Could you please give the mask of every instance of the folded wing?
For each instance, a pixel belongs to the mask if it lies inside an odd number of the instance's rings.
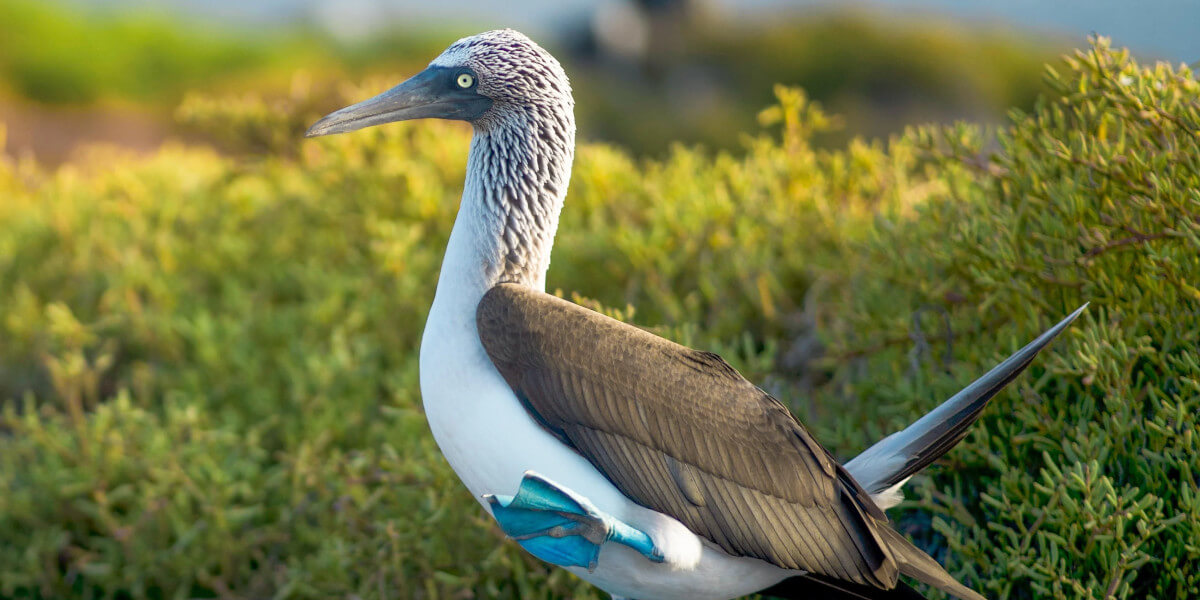
[[[476,310],[479,335],[490,358],[535,420],[585,457],[623,493],[643,506],[672,516],[732,555],[758,558],[778,565],[887,589],[895,587],[900,568],[881,532],[888,519],[869,497],[778,401],[761,391],[714,354],[695,351],[555,297],[506,283],[489,290]]]

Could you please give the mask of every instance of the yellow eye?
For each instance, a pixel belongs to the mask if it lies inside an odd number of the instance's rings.
[[[456,82],[459,87],[464,89],[469,88],[473,85],[475,81],[473,75],[466,73],[462,73],[457,76]]]

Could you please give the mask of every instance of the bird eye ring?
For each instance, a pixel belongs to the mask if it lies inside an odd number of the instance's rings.
[[[469,88],[474,84],[475,80],[471,74],[467,73],[460,73],[457,77],[456,82],[459,87],[464,89]]]

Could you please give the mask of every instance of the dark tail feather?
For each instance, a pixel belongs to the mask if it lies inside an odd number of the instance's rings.
[[[893,589],[880,589],[872,586],[842,581],[815,574],[807,574],[788,578],[773,586],[759,592],[763,597],[805,600],[925,600],[923,595],[902,581],[897,581]],[[877,529],[891,552],[901,574],[943,591],[963,600],[986,600],[986,598],[957,581],[929,555],[915,546],[895,530],[885,525]]]
[[[883,439],[846,464],[846,468],[869,493],[877,494],[903,481],[932,463],[960,441],[991,399],[1029,365],[1037,354],[1065,329],[1086,308],[1085,304],[971,384],[905,429]]]
[[[889,590],[881,589],[866,585],[836,580],[831,578],[814,574],[807,574],[788,578],[773,586],[759,592],[762,596],[772,598],[806,600],[925,600],[924,596],[903,582],[898,581],[896,586]]]
[[[946,572],[944,568],[926,553],[915,546],[895,530],[885,526],[879,528],[879,532],[885,540],[899,567],[900,573],[964,600],[987,600],[983,596],[963,585]]]

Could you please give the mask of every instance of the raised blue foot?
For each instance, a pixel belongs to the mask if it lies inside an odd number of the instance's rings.
[[[515,496],[485,495],[495,518],[505,533],[538,558],[556,565],[585,567],[590,571],[595,569],[601,544],[608,541],[616,542],[633,548],[654,562],[662,562],[663,558],[648,535],[600,511],[585,498],[529,470],[524,476]]]

